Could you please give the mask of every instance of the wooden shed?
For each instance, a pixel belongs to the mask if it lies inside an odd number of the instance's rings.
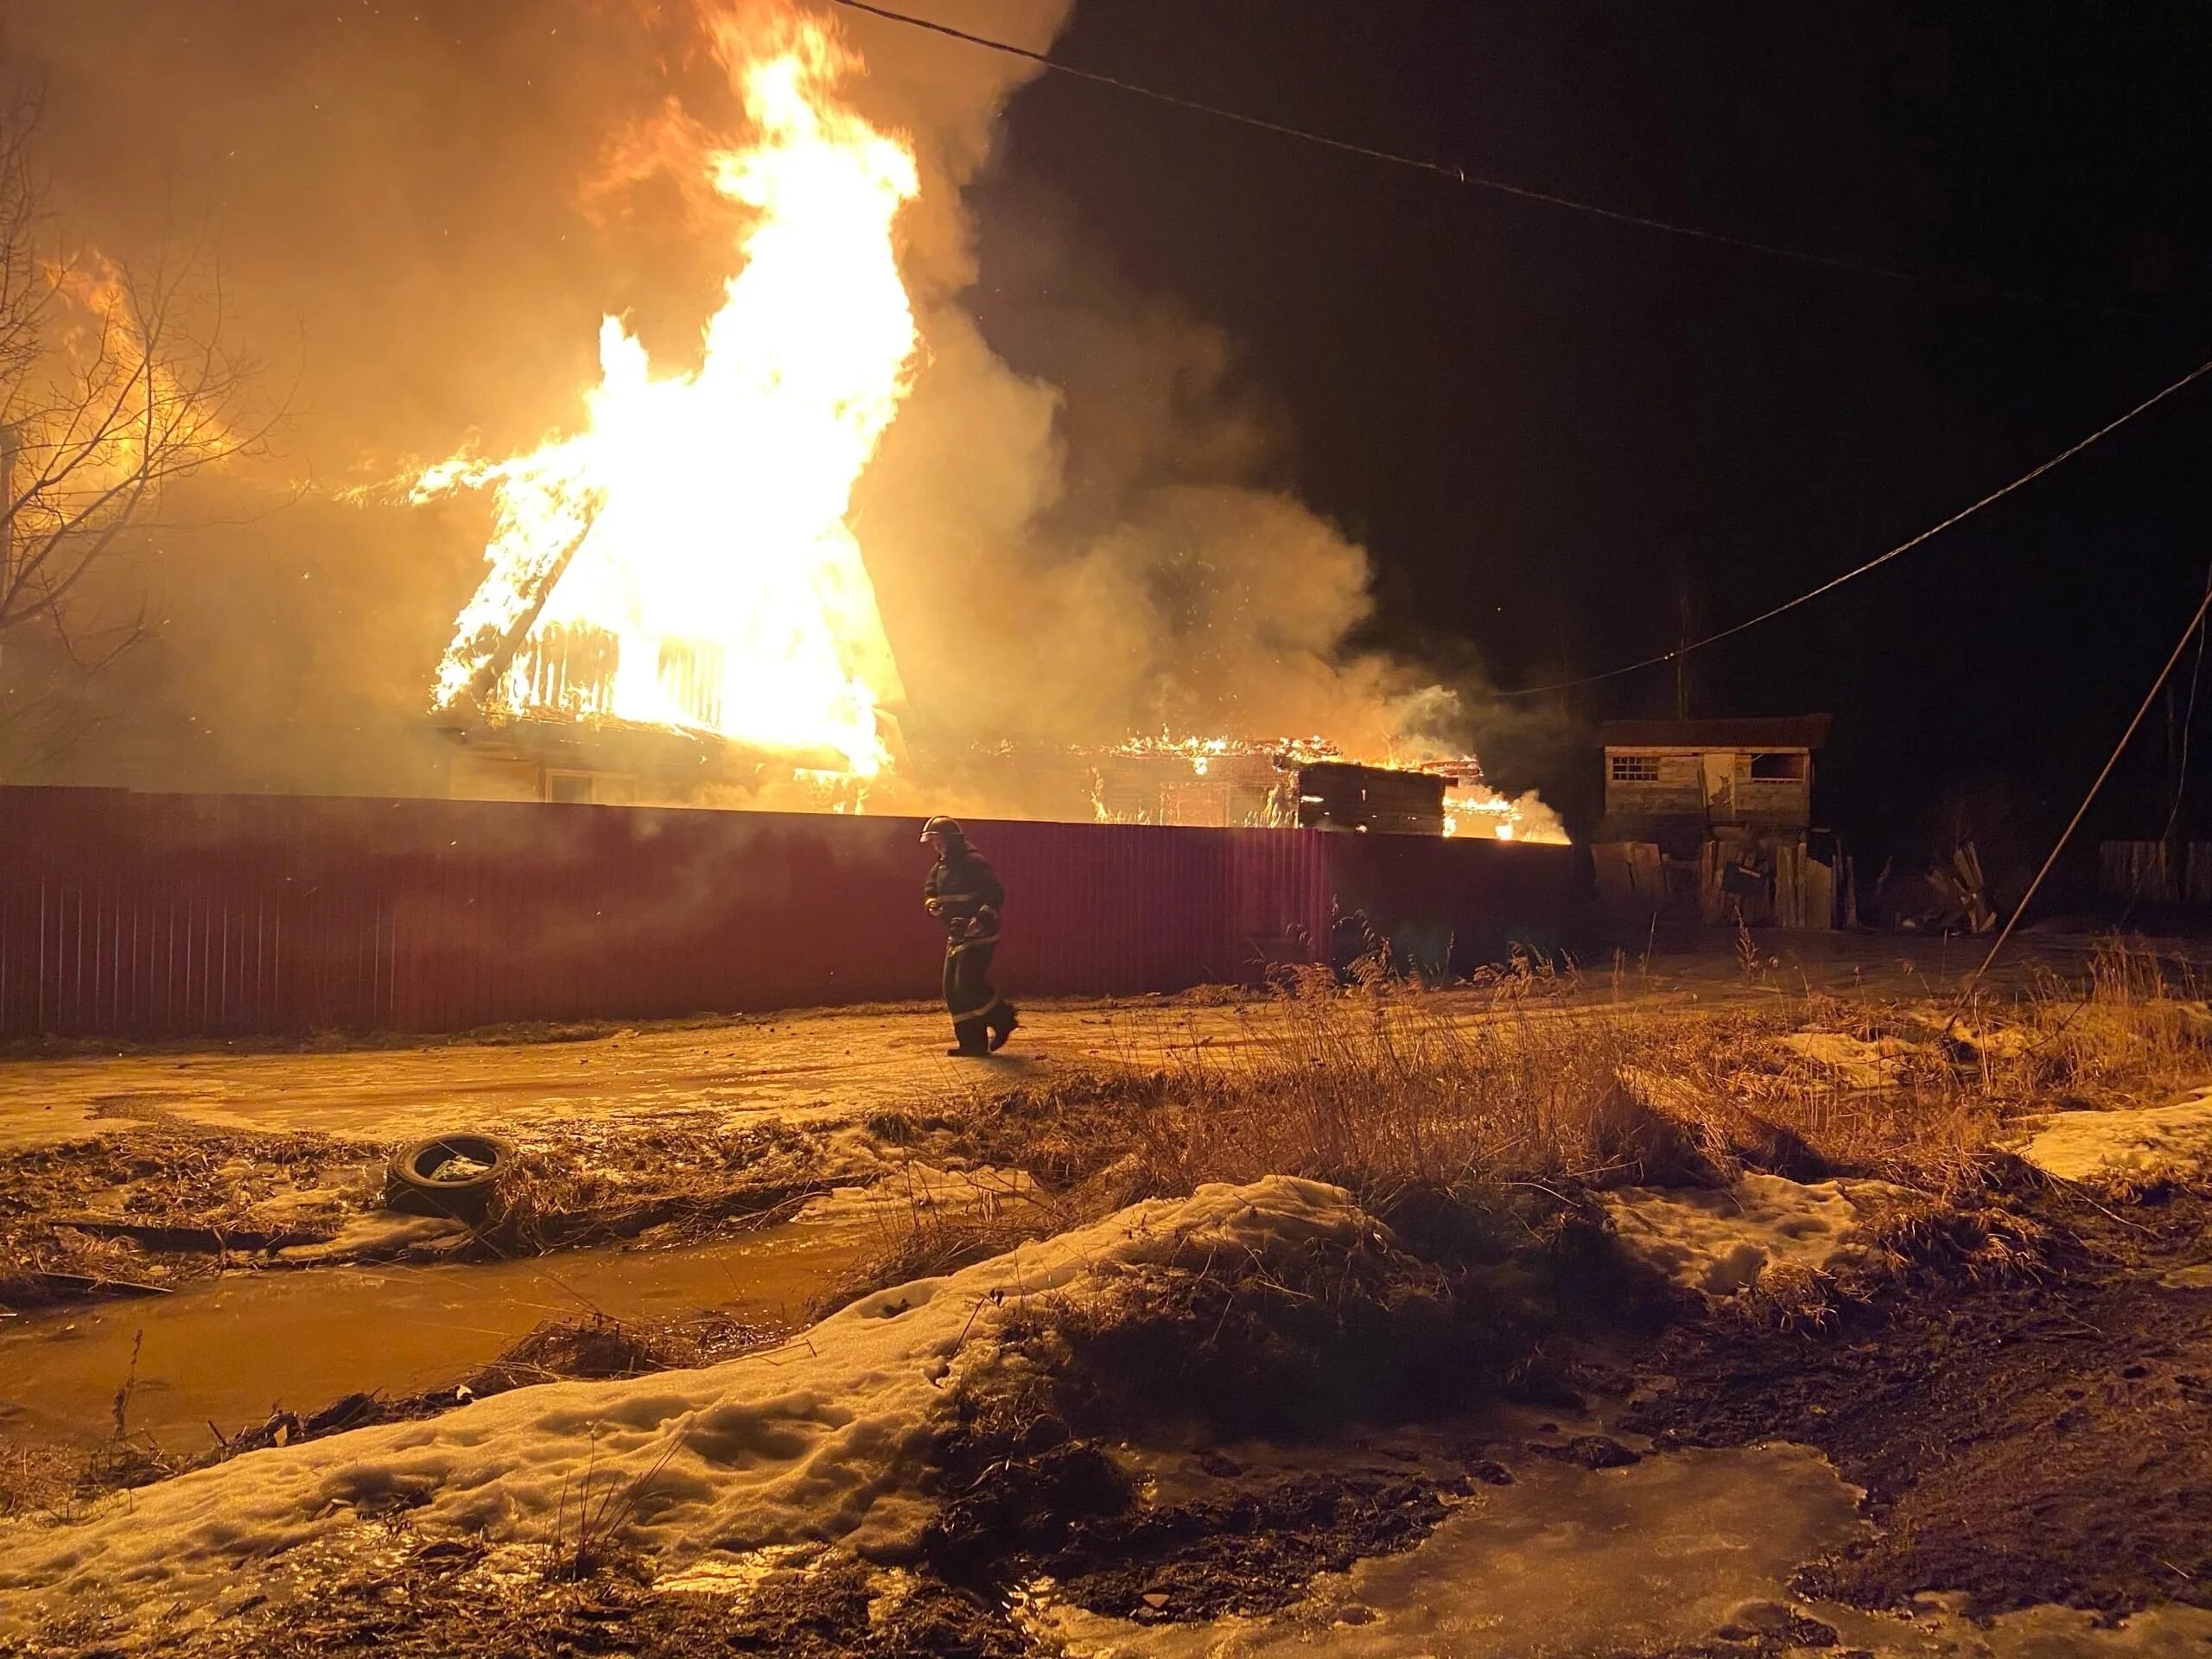
[[[1833,926],[1838,874],[1833,859],[1815,858],[1810,843],[1815,755],[1828,741],[1831,716],[1814,715],[1612,721],[1600,727],[1605,769],[1605,818],[1593,849],[1601,893],[1614,909],[1694,907],[1702,919],[1818,928]]]

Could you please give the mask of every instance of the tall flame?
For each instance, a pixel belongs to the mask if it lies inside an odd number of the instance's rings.
[[[893,255],[893,221],[919,188],[913,151],[834,99],[836,84],[860,65],[820,24],[794,16],[766,53],[725,40],[725,55],[758,137],[750,146],[713,153],[707,162],[714,189],[753,210],[696,372],[655,375],[645,346],[612,315],[601,327],[601,384],[587,394],[588,429],[501,461],[454,458],[423,474],[417,498],[459,488],[490,490],[496,504],[486,577],[459,617],[433,696],[442,708],[472,694],[491,704],[702,728],[767,750],[839,757],[849,772],[872,776],[885,762],[876,709],[899,696],[895,668],[860,548],[845,522],[851,491],[905,395],[918,331]]]

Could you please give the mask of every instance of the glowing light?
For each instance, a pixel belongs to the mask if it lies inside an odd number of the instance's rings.
[[[877,709],[899,696],[896,671],[860,549],[845,520],[851,491],[905,395],[918,333],[893,251],[893,219],[918,188],[914,153],[835,100],[835,86],[861,66],[820,22],[794,16],[763,48],[729,29],[718,33],[721,54],[758,134],[753,143],[707,158],[714,189],[753,210],[695,372],[657,373],[644,346],[613,316],[601,326],[601,383],[586,395],[586,429],[502,461],[456,457],[422,474],[417,498],[461,488],[487,491],[495,503],[486,576],[460,614],[432,696],[441,708],[472,696],[493,709],[635,721],[709,730],[762,749],[829,760],[849,775],[873,776],[886,762]]]

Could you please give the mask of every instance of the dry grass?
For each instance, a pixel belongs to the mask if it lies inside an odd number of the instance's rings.
[[[547,1540],[540,1574],[548,1582],[580,1582],[622,1560],[629,1553],[623,1541],[631,1524],[667,1465],[684,1443],[681,1428],[671,1434],[657,1461],[626,1482],[613,1475],[601,1484],[597,1471],[597,1427],[594,1427],[588,1465],[572,1503],[569,1482],[564,1478],[551,1535]]]
[[[896,1203],[886,1205],[878,1217],[874,1247],[810,1301],[809,1313],[817,1319],[878,1290],[949,1273],[1008,1251],[1021,1243],[1078,1225],[1116,1205],[1096,1206],[990,1179],[956,1176],[931,1180],[918,1166],[908,1166]]]
[[[2002,1201],[2008,1122],[2029,1111],[2154,1094],[2212,1073],[2212,1023],[2188,979],[2118,944],[2099,954],[2081,986],[2043,983],[2018,1000],[1954,1013],[1936,1002],[1872,1004],[1799,996],[1703,1010],[1583,1002],[1541,963],[1523,961],[1478,989],[1440,994],[1375,975],[1344,987],[1323,974],[1287,979],[1274,997],[1238,1006],[1235,1036],[1206,1035],[1171,1010],[1125,1016],[1120,1070],[978,1106],[968,1137],[999,1163],[1017,1164],[1025,1137],[1038,1136],[1062,1177],[1040,1205],[963,1224],[916,1207],[903,1246],[874,1262],[867,1287],[950,1266],[1143,1198],[1286,1173],[1344,1185],[1391,1230],[1368,1254],[1320,1251],[1310,1264],[1159,1268],[1125,1275],[1085,1297],[1051,1296],[1008,1316],[1014,1363],[977,1378],[969,1427],[991,1446],[1020,1446],[1032,1421],[1052,1417],[1087,1432],[1162,1408],[1243,1434],[1315,1427],[1276,1418],[1294,1401],[1329,1419],[1416,1409],[1477,1382],[1509,1388],[1545,1328],[1581,1294],[1618,1314],[1636,1287],[1619,1274],[1587,1189],[1620,1181],[1725,1181],[1750,1166],[1804,1179],[1834,1173],[1888,1177],[1909,1188],[1871,1216],[1853,1256],[1833,1273],[1782,1268],[1766,1273],[1731,1315],[1768,1326],[1826,1325],[1843,1306],[1920,1279],[1992,1283],[2031,1280],[2051,1269],[2054,1237]]]
[[[1857,1252],[1834,1273],[1795,1264],[1769,1262],[1748,1293],[1726,1304],[1732,1316],[1766,1328],[1820,1328],[1832,1325],[1844,1304],[1867,1301],[1897,1285],[1931,1282],[2002,1285],[2042,1281],[2052,1272],[2059,1240],[2047,1226],[2001,1203],[1976,1201],[1957,1205],[1927,1194],[1907,1192],[1882,1205],[1859,1228]]]
[[[1576,1189],[1625,1183],[1722,1183],[1749,1166],[1806,1180],[1836,1173],[1878,1177],[1956,1198],[1987,1186],[2016,1117],[2062,1106],[2133,1103],[2212,1077],[2212,1018],[2189,974],[2118,940],[2096,953],[2080,984],[2045,977],[2022,996],[1955,1009],[1939,1002],[1779,995],[1755,1004],[1686,1009],[1583,999],[1573,977],[1529,958],[1448,993],[1370,973],[1345,986],[1322,972],[1289,976],[1270,996],[1238,1001],[1230,1038],[1173,1007],[1109,1015],[1120,1060],[1104,1071],[1011,1091],[923,1122],[889,1114],[870,1123],[880,1139],[1033,1173],[1038,1191],[961,1206],[921,1192],[887,1224],[880,1249],[816,1306],[824,1313],[880,1287],[951,1269],[1144,1198],[1284,1173],[1340,1183],[1386,1217],[1443,1193],[1467,1217],[1502,1213],[1508,1195],[1569,1197]],[[1899,1232],[1915,1259],[1940,1255],[1970,1274],[1997,1270],[2016,1244],[2001,1227],[1972,1249]],[[1807,1289],[1808,1312],[1829,1300]]]
[[[245,1249],[278,1233],[309,1239],[334,1232],[343,1216],[368,1200],[383,1154],[376,1147],[308,1132],[265,1134],[212,1130],[158,1119],[129,1122],[127,1101],[109,1109],[130,1125],[56,1146],[29,1147],[0,1154],[0,1306],[28,1310],[75,1295],[57,1280],[168,1286],[219,1265],[226,1249]],[[168,1230],[193,1243],[153,1251],[108,1235],[111,1230]],[[98,1212],[79,1228],[69,1222]]]
[[[0,1444],[0,1519],[32,1516],[51,1522],[70,1524],[110,1493],[151,1484],[180,1472],[184,1465],[149,1435],[130,1430],[129,1407],[137,1387],[142,1330],[134,1342],[129,1369],[118,1385],[111,1404],[112,1433],[95,1445],[16,1443]]]
[[[90,1455],[81,1448],[10,1440],[0,1444],[0,1520],[34,1516],[65,1520],[72,1518],[90,1476]]]
[[[479,1397],[558,1380],[628,1378],[665,1370],[704,1367],[774,1345],[788,1334],[784,1326],[745,1319],[727,1313],[704,1312],[684,1318],[652,1322],[623,1321],[596,1313],[584,1318],[553,1319],[542,1323],[467,1378],[468,1389]]]
[[[540,1129],[534,1143],[521,1148],[500,1179],[492,1212],[480,1231],[480,1242],[491,1255],[524,1255],[637,1236],[650,1228],[669,1228],[671,1236],[711,1236],[737,1217],[769,1217],[823,1190],[819,1137],[779,1124],[733,1128],[713,1114],[675,1115],[613,1137],[592,1124]]]
[[[1342,987],[1324,973],[1293,976],[1272,997],[1240,1006],[1235,1039],[1204,1039],[1168,1014],[1122,1015],[1125,1056],[1166,1051],[1165,1067],[1125,1060],[1116,1073],[1045,1096],[1009,1096],[976,1115],[985,1142],[1044,1134],[1063,1180],[1045,1179],[1077,1213],[1096,1213],[1135,1198],[1284,1173],[1338,1182],[1380,1202],[1406,1190],[1504,1183],[1725,1179],[1746,1166],[1808,1179],[1826,1172],[1876,1175],[1945,1192],[1979,1183],[2013,1117],[2059,1107],[2138,1102],[2212,1076],[2212,1019],[2191,976],[2138,948],[2116,941],[2097,952],[2080,985],[2047,977],[2018,999],[1954,1010],[1936,1002],[1846,1002],[1812,995],[1700,1011],[1581,1001],[1547,964],[1524,960],[1473,989],[1442,994],[1374,975]],[[994,1148],[1002,1163],[1023,1161],[1013,1145]]]

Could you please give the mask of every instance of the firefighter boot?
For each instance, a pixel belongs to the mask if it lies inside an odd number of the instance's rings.
[[[1017,1010],[1010,1001],[1001,999],[986,1017],[989,1051],[995,1052],[1001,1048],[1019,1024]]]
[[[986,1024],[982,1017],[955,1021],[954,1027],[957,1046],[946,1051],[948,1057],[983,1058],[988,1053],[986,1039]]]

